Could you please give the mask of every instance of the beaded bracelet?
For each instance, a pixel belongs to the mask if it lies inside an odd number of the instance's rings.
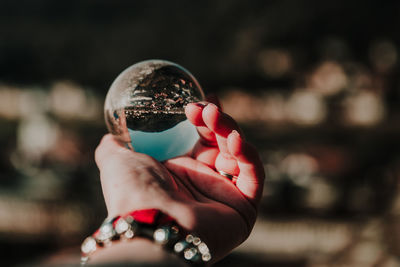
[[[123,216],[117,216],[108,220],[106,219],[95,233],[85,239],[81,246],[81,266],[83,266],[89,261],[89,257],[96,251],[105,247],[111,246],[113,242],[118,240],[125,241],[130,240],[136,237],[143,237],[151,240],[176,254],[189,263],[198,264],[202,264],[211,260],[211,254],[207,245],[198,237],[192,234],[186,233],[179,227],[173,218],[157,209],[145,209],[131,212]]]

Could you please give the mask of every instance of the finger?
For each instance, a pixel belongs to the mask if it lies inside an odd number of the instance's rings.
[[[216,105],[209,103],[203,110],[202,116],[205,123],[208,128],[215,133],[218,146],[220,153],[217,157],[215,161],[215,169],[229,173],[233,175],[238,175],[239,169],[235,158],[233,158],[229,151],[227,147],[227,142],[226,138],[233,130],[240,131],[240,130],[236,122],[228,115],[220,111],[220,109]]]
[[[202,114],[202,118],[205,124],[205,126],[218,135],[225,138],[233,131],[231,130],[236,130],[240,132],[239,126],[237,124],[234,119],[225,113],[221,112],[221,111],[214,103],[210,103],[203,108]]]
[[[192,124],[196,126],[205,126],[205,124],[202,117],[202,114],[203,108],[207,105],[199,102],[197,103],[189,103],[185,108],[185,113],[187,117]]]
[[[104,165],[103,163],[108,159],[111,154],[117,153],[121,150],[127,150],[124,145],[120,142],[111,134],[108,134],[104,136],[100,142],[95,151],[95,159],[96,163],[99,167]]]
[[[202,113],[203,109],[207,103],[191,103],[186,106],[185,111],[187,117],[191,123],[197,126],[197,130],[199,134],[200,138],[199,142],[195,146],[192,151],[192,157],[200,161],[209,166],[214,168],[215,164],[215,160],[219,152],[217,146],[216,138],[214,133],[206,127],[202,117]]]
[[[195,146],[192,153],[193,158],[194,158],[199,161],[214,169],[215,169],[215,165],[216,159],[219,154],[220,151],[219,151],[218,147],[206,146],[200,142],[195,145]]]
[[[237,180],[236,185],[241,192],[250,200],[256,205],[261,198],[265,176],[263,165],[255,148],[241,138],[240,134],[236,131],[232,131],[232,133],[228,136],[227,143],[230,154],[237,160],[238,166],[240,171]]]
[[[197,103],[191,103],[186,106],[185,111],[187,117],[190,122],[197,127],[197,130],[201,139],[201,143],[205,145],[212,146],[216,146],[216,140],[215,135],[211,130],[207,128],[204,122],[204,121],[202,116],[203,108],[209,103],[205,102]]]
[[[216,94],[212,93],[211,93],[207,95],[206,100],[207,101],[203,101],[195,103],[190,103],[185,107],[185,111],[188,118],[195,126],[205,126],[205,124],[202,117],[202,111],[205,106],[209,103],[213,103],[214,104],[221,109],[221,104]]]

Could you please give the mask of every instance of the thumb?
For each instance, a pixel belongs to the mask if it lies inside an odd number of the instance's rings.
[[[110,165],[110,160],[116,156],[119,157],[119,154],[123,154],[131,152],[130,150],[125,147],[123,143],[118,141],[112,134],[106,134],[102,139],[97,147],[95,151],[95,161],[99,169],[102,171],[103,168]]]

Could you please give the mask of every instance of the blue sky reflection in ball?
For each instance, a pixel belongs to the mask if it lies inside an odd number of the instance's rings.
[[[204,100],[204,94],[198,82],[192,74],[182,67],[174,63],[163,60],[148,60],[134,64],[122,72],[113,82],[106,97],[105,106],[105,119],[109,131],[134,151],[147,154],[160,161],[179,156],[188,152],[193,148],[199,137],[195,127],[187,120],[184,109],[187,104]]]

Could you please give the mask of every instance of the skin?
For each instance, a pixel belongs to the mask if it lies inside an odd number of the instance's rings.
[[[99,168],[102,188],[109,217],[140,209],[157,208],[175,218],[179,225],[189,231],[195,233],[206,242],[213,256],[212,262],[219,260],[240,244],[249,236],[256,219],[258,206],[262,192],[264,180],[264,172],[262,163],[256,150],[249,143],[245,141],[237,124],[230,116],[222,112],[219,107],[211,103],[203,102],[188,104],[185,110],[186,115],[190,122],[196,126],[201,137],[199,141],[190,154],[185,156],[174,158],[161,163],[149,156],[129,150],[110,135],[104,136],[97,149],[95,155],[96,162]],[[231,181],[218,173],[218,169],[238,176],[236,185]]]

